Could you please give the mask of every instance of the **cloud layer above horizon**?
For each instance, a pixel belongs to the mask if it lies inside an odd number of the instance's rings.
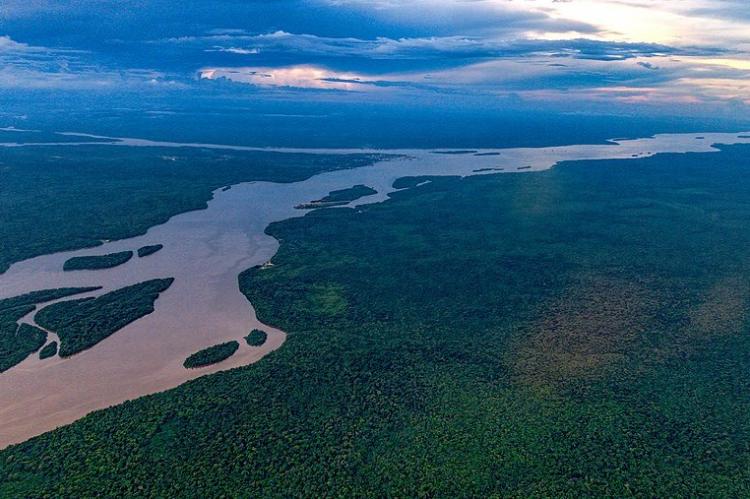
[[[21,92],[34,89],[126,91],[205,91],[206,86],[240,94],[255,93],[260,99],[347,99],[437,102],[446,99],[489,102],[513,100],[535,106],[633,106],[707,114],[718,112],[747,113],[750,103],[750,11],[742,0],[286,0],[212,1],[126,0],[115,4],[107,0],[4,0],[0,13],[0,88]]]

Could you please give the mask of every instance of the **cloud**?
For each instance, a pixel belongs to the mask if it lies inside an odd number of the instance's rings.
[[[284,87],[303,88],[323,90],[352,90],[361,77],[355,74],[335,72],[324,68],[306,65],[275,68],[266,67],[239,68],[207,68],[199,71],[199,77],[204,80],[214,80],[223,79],[235,82],[249,84],[261,87]]]
[[[58,89],[65,90],[87,88],[124,88],[142,85],[153,86],[175,86],[179,83],[172,80],[164,73],[152,70],[107,68],[90,60],[91,54],[84,51],[64,48],[50,48],[18,42],[7,36],[0,36],[0,88],[12,88],[24,90],[39,89]]]
[[[26,44],[17,42],[13,40],[7,36],[0,36],[0,54],[5,54],[15,52],[28,52],[33,50],[33,48]]]
[[[712,1],[702,2],[690,8],[687,13],[698,18],[704,18],[706,17],[732,21],[743,20],[750,21],[750,11],[745,0],[714,0]]]
[[[520,33],[530,31],[556,33],[574,32],[581,34],[591,34],[599,32],[599,28],[594,24],[571,18],[551,16],[547,11],[532,6],[529,2],[466,0],[329,0],[327,4],[365,13],[371,17],[395,25],[420,29],[433,35],[480,33],[498,35],[504,33]]]
[[[261,99],[266,94],[298,96],[299,90],[352,99],[375,96],[385,102],[405,97],[437,101],[437,93],[477,97],[515,94],[531,100],[553,99],[607,100],[617,103],[667,101],[671,94],[676,101],[744,101],[748,99],[747,79],[750,22],[744,0],[686,0],[655,3],[651,0],[237,0],[210,3],[203,0],[123,0],[116,10],[109,0],[4,0],[0,13],[5,36],[0,36],[0,87],[27,88],[160,88],[179,86],[189,92],[248,92],[251,87]]]
[[[435,71],[416,71],[369,74],[341,71],[320,66],[298,65],[279,67],[224,67],[206,68],[200,72],[201,79],[229,81],[261,88],[282,88],[367,93],[387,91],[392,99],[398,95],[431,94],[511,96],[518,95],[531,100],[547,100],[554,94],[564,101],[579,99],[585,103],[589,91],[592,99],[603,100],[610,97],[614,103],[646,102],[649,97],[659,103],[710,102],[725,100],[750,101],[750,87],[743,82],[750,81],[750,70],[732,66],[734,62],[702,56],[675,57],[668,54],[655,55],[649,54],[624,59],[570,58],[566,64],[551,63],[555,58],[542,54],[490,59]]]
[[[253,55],[261,53],[259,48],[252,48],[230,47],[215,46],[210,49],[206,49],[207,52],[223,52],[232,54],[245,55]]]
[[[395,39],[380,37],[375,39],[341,38],[324,37],[308,34],[296,34],[283,31],[257,35],[216,35],[200,37],[181,37],[155,42],[195,47],[210,46],[209,51],[219,51],[242,55],[264,53],[271,61],[280,54],[297,55],[301,58],[327,57],[384,60],[404,59],[419,60],[439,59],[446,60],[516,57],[544,54],[557,57],[603,60],[624,60],[638,57],[672,55],[719,55],[725,53],[725,49],[714,47],[676,47],[650,43],[632,43],[580,38],[559,40],[543,39],[493,39],[464,36]]]
[[[66,72],[74,62],[77,52],[68,50],[57,50],[39,46],[35,46],[15,41],[8,36],[0,36],[0,86],[31,86],[37,84],[42,80],[46,80],[48,75],[54,77]]]
[[[308,32],[323,36],[372,38],[378,36],[440,36],[485,30],[500,32],[528,30],[595,32],[597,27],[576,20],[554,19],[543,11],[520,7],[511,1],[419,0],[356,1],[334,0],[256,0],[209,2],[202,0],[122,0],[119,9],[112,9],[110,0],[73,0],[62,2],[54,0],[4,0],[2,16],[9,27],[22,25],[28,31],[46,32],[47,37],[75,39],[82,34],[96,33],[101,37],[128,40],[153,38],[158,32],[163,36],[176,36],[209,32],[268,32],[280,29],[296,32]],[[66,23],[54,23],[54,19],[66,19]]]

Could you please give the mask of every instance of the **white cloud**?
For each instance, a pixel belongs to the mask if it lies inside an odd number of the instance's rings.
[[[7,36],[0,36],[0,88],[36,89],[122,88],[141,84],[174,86],[178,84],[162,72],[136,69],[115,69],[103,67],[89,62],[90,53],[84,51],[36,46],[16,41]]]
[[[324,68],[310,65],[300,65],[296,66],[274,68],[266,67],[206,68],[199,71],[199,78],[207,80],[226,79],[235,82],[249,84],[262,87],[285,87],[327,90],[355,90],[361,85],[357,82],[363,80],[363,76],[353,73],[332,71]]]
[[[210,49],[206,49],[207,52],[222,52],[241,55],[255,55],[260,53],[260,49],[256,48],[227,47],[216,46]]]
[[[26,52],[30,50],[30,47],[26,44],[20,43],[13,40],[8,36],[0,36],[0,54],[3,54],[11,52]]]

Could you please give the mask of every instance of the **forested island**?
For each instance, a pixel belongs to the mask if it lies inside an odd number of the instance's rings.
[[[163,249],[163,244],[156,244],[154,245],[149,245],[138,248],[137,253],[138,257],[141,258],[151,255]]]
[[[433,178],[430,183],[392,194],[390,201],[353,210],[320,210],[272,225],[267,231],[282,242],[273,266],[244,271],[239,283],[262,321],[289,332],[285,346],[255,365],[203,377],[179,387],[95,413],[75,423],[0,452],[0,495],[10,497],[61,496],[246,496],[573,497],[745,497],[750,491],[750,366],[748,324],[750,253],[749,146],[732,146],[717,154],[663,155],[640,159],[564,163],[553,170],[525,175],[492,175],[464,178]]]
[[[43,360],[57,355],[58,348],[57,343],[53,341],[48,344],[42,348],[39,352],[39,356],[40,360]]]
[[[262,346],[265,342],[267,338],[267,334],[265,331],[254,329],[245,337],[246,342],[249,346],[253,346],[255,347]]]
[[[113,253],[102,255],[86,256],[74,257],[69,259],[64,262],[63,270],[67,271],[82,270],[96,270],[112,268],[123,264],[129,261],[133,256],[133,251],[125,251],[121,252]]]
[[[138,319],[153,312],[154,304],[160,293],[164,292],[172,283],[174,279],[168,278],[147,281],[110,292],[97,297],[59,302],[45,307],[37,313],[35,319],[39,325],[56,333],[60,339],[59,352],[60,357],[67,357],[92,347],[112,334]]]
[[[98,290],[94,287],[86,288],[62,288],[39,291],[11,298],[0,300],[0,372],[7,370],[19,363],[38,350],[45,344],[47,337],[46,332],[27,324],[18,324],[19,320],[34,311],[39,304],[73,295]]]
[[[366,196],[377,194],[377,191],[365,185],[360,184],[346,189],[333,191],[321,199],[298,205],[294,208],[299,209],[310,209],[341,206]]]
[[[214,190],[236,183],[254,181],[295,182],[325,171],[364,166],[391,156],[374,154],[328,155],[195,149],[188,151],[178,148],[123,148],[107,146],[49,146],[42,148],[0,148],[3,188],[0,192],[0,205],[12,206],[13,216],[4,218],[0,228],[0,239],[6,243],[0,255],[0,274],[13,263],[39,255],[100,245],[102,240],[122,239],[142,234],[150,227],[164,222],[176,214],[205,207]]]
[[[239,349],[239,343],[236,341],[231,341],[212,346],[197,352],[189,356],[184,362],[184,367],[190,369],[203,367],[220,362],[232,356]]]

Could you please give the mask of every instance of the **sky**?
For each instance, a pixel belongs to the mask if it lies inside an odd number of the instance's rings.
[[[181,0],[1,0],[0,5],[0,91],[18,96],[35,91],[52,92],[59,96],[79,92],[200,95],[210,92],[260,101],[411,103],[425,106],[514,107],[541,110],[630,112],[704,116],[750,117],[750,9],[743,0]]]

